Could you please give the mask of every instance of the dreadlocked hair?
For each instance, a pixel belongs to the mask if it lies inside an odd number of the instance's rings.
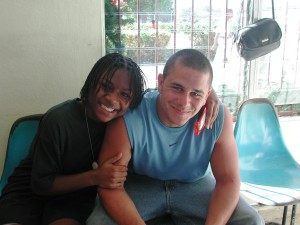
[[[117,70],[121,69],[125,69],[127,71],[130,78],[130,87],[132,95],[132,99],[129,108],[132,109],[138,106],[145,92],[146,88],[146,78],[144,74],[140,68],[133,60],[118,53],[111,53],[106,55],[99,59],[93,67],[88,76],[83,87],[80,92],[80,98],[84,101],[86,101],[91,91],[99,91],[98,87],[98,84],[104,80],[111,80]]]

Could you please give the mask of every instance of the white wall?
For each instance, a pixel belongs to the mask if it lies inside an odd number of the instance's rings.
[[[67,99],[78,97],[81,88],[89,72],[96,61],[103,55],[104,13],[104,4],[102,0],[91,0],[87,1],[79,0],[53,0],[49,1],[43,0],[0,0],[0,7],[0,175],[1,175],[4,162],[8,136],[11,125],[19,117],[30,114],[43,113],[50,107]]]

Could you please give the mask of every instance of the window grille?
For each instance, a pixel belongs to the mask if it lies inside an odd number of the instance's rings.
[[[251,22],[252,18],[250,14],[252,7],[257,11],[257,18],[271,17],[271,1],[249,0],[240,0],[238,5],[236,0],[217,1],[209,0],[202,1],[192,0],[106,0],[105,5],[106,17],[106,52],[120,52],[136,61],[142,68],[148,79],[150,88],[155,88],[158,74],[162,72],[165,61],[175,52],[184,48],[194,48],[203,52],[211,61],[214,71],[214,77],[213,86],[219,97],[234,115],[241,102],[251,97],[268,97],[274,102],[281,114],[295,115],[300,114],[300,83],[299,72],[300,16],[299,12],[300,2],[296,0],[274,0],[275,6],[275,16],[282,30],[283,35],[280,48],[271,53],[250,62],[246,62],[238,56],[233,40],[234,34],[237,29]],[[218,47],[214,46],[217,32],[219,34]],[[231,16],[230,20],[225,19]]]

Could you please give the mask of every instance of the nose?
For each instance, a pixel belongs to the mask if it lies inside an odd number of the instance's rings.
[[[189,93],[183,92],[185,93],[181,93],[178,97],[177,101],[179,105],[184,106],[189,105],[190,103],[190,99],[191,101]]]
[[[119,100],[119,96],[117,92],[115,91],[110,91],[112,92],[107,92],[106,95],[106,99],[109,100],[110,103],[113,104],[118,102]]]

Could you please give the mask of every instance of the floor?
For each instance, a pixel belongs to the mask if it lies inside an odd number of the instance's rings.
[[[265,221],[265,223],[269,225],[282,224],[283,211],[283,207],[280,206],[276,207],[262,206],[264,207],[258,207],[257,209],[260,214],[261,214]],[[298,209],[296,214],[295,223],[293,224],[297,225],[300,225],[300,206],[299,204],[297,205]],[[287,225],[290,225],[290,221],[291,215],[292,206],[289,206],[288,209],[287,217],[286,222]]]

